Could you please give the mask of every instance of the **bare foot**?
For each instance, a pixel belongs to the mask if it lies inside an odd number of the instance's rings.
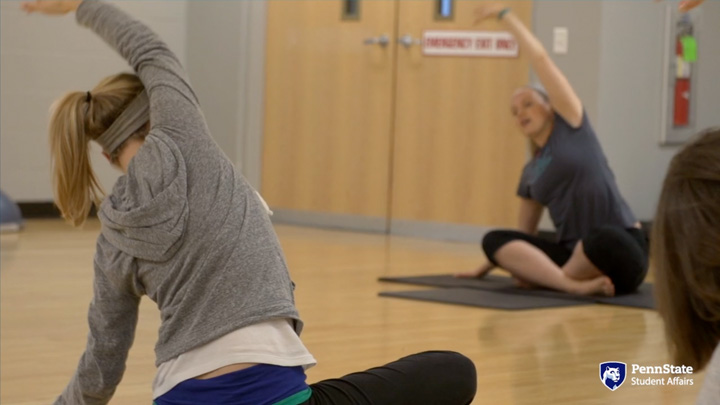
[[[480,267],[474,270],[465,272],[457,273],[454,276],[458,278],[482,278],[488,274],[492,269],[493,268],[488,268],[485,266],[480,266]]]
[[[615,295],[615,287],[611,280],[606,276],[602,276],[592,279],[578,282],[576,289],[572,292],[579,295],[598,295],[611,297]]]

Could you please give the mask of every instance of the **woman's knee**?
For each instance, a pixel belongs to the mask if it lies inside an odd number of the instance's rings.
[[[516,231],[502,230],[495,230],[487,233],[483,238],[481,243],[483,251],[488,259],[495,264],[498,264],[495,259],[496,252],[503,246],[509,242],[519,239]]]
[[[440,357],[439,361],[443,363],[448,369],[456,371],[458,375],[462,375],[470,377],[474,382],[476,379],[476,369],[472,360],[460,353],[452,351],[439,351],[435,352],[428,352],[433,353]]]
[[[447,394],[452,393],[456,400],[451,403],[470,403],[475,396],[477,388],[477,373],[475,365],[469,358],[457,352],[451,351],[432,351],[417,354],[418,358],[421,358],[427,367],[437,373],[440,373],[450,381],[444,381],[443,386],[448,389],[444,390]]]
[[[589,261],[612,280],[615,285],[618,295],[634,291],[642,282],[647,272],[648,264],[647,251],[644,241],[638,240],[637,236],[622,228],[616,227],[603,227],[594,231],[583,240],[583,251]]]
[[[447,352],[449,367],[450,370],[454,370],[463,384],[464,391],[473,397],[475,396],[477,385],[477,371],[474,362],[466,356],[456,352]]]

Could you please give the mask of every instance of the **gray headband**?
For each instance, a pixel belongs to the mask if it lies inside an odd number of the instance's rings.
[[[106,153],[111,154],[116,151],[118,147],[149,121],[150,116],[149,111],[149,100],[146,91],[143,90],[125,109],[103,134],[95,140],[103,149]]]

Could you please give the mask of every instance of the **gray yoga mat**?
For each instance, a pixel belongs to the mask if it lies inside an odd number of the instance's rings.
[[[647,283],[642,284],[635,293],[612,297],[589,297],[577,296],[557,291],[536,289],[531,290],[515,287],[510,277],[490,275],[480,279],[472,278],[458,278],[447,274],[445,275],[415,276],[409,277],[380,277],[380,281],[437,287],[452,288],[463,288],[484,290],[507,294],[538,297],[553,298],[586,302],[591,302],[612,305],[648,309],[655,309],[652,285]]]
[[[379,296],[410,299],[424,301],[488,308],[510,310],[520,310],[575,306],[592,304],[592,302],[535,296],[510,294],[488,290],[483,290],[467,288],[442,288],[436,289],[415,291],[381,292]]]

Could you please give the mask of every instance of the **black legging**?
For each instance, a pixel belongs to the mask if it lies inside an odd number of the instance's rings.
[[[408,356],[383,366],[370,369],[364,372],[352,373],[341,378],[325,380],[311,385],[312,397],[302,405],[417,405],[422,404],[445,405],[469,405],[475,396],[477,380],[475,367],[471,360],[459,353],[442,351],[430,351]]]
[[[612,226],[604,226],[591,231],[583,240],[583,251],[590,261],[601,271],[611,279],[615,287],[616,294],[625,294],[635,291],[645,278],[648,268],[648,241],[643,231],[636,228],[624,228]],[[509,242],[519,240],[527,242],[543,251],[554,262],[559,266],[563,266],[573,254],[571,248],[531,235],[522,232],[509,230],[498,230],[487,233],[481,242],[487,258],[494,264],[499,265],[495,258],[496,251]]]

